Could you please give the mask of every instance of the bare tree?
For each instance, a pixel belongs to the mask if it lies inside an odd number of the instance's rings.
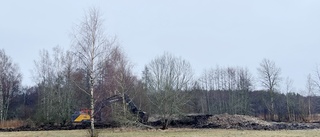
[[[127,105],[125,101],[125,94],[130,96],[130,92],[133,92],[134,88],[134,83],[136,79],[131,72],[132,66],[128,59],[126,58],[125,54],[121,48],[117,45],[112,48],[107,60],[101,63],[101,67],[99,77],[100,75],[99,82],[99,87],[97,90],[96,95],[103,97],[113,95],[119,95],[123,96],[122,105],[120,109],[118,104],[112,104],[111,107],[112,111],[116,119],[121,121],[118,122],[123,122],[127,123],[130,115],[126,115],[128,110]],[[97,98],[97,100],[100,100],[104,98],[102,98]]]
[[[237,78],[236,83],[238,92],[240,92],[240,96],[237,98],[240,98],[240,101],[238,101],[239,106],[240,110],[239,114],[250,114],[250,105],[249,96],[249,92],[252,88],[252,76],[248,69],[246,68],[242,68],[238,67],[237,72]]]
[[[20,85],[22,77],[20,71],[19,73],[19,69],[18,65],[13,63],[11,58],[7,55],[6,54],[4,50],[0,50],[0,96],[1,103],[0,101],[0,110],[1,112],[0,117],[1,121],[7,120],[8,112],[11,100],[13,97],[19,90]]]
[[[269,107],[270,116],[271,120],[274,120],[274,114],[275,116],[274,107],[274,93],[276,90],[277,86],[279,86],[281,79],[280,75],[281,73],[281,69],[276,66],[274,62],[264,58],[260,64],[260,68],[259,66],[258,71],[260,76],[260,80],[263,87],[267,88],[267,89],[270,94],[270,103],[271,103]]]
[[[73,46],[74,51],[77,56],[82,64],[83,69],[86,70],[89,79],[88,90],[84,89],[81,89],[90,96],[91,116],[91,136],[94,136],[94,105],[95,101],[94,97],[96,82],[98,76],[99,70],[99,65],[102,61],[106,59],[108,51],[111,46],[113,42],[110,42],[105,33],[103,27],[103,20],[100,13],[96,8],[91,8],[85,15],[83,20],[77,27],[74,33]]]
[[[204,106],[206,106],[206,113],[210,114],[211,113],[210,104],[210,97],[209,95],[211,90],[213,90],[214,84],[214,79],[212,75],[211,71],[205,70],[204,71],[202,75],[199,79],[199,83],[200,83],[203,90],[205,90],[206,95],[205,93],[206,104],[201,104],[202,108]]]
[[[183,111],[183,106],[188,102],[188,98],[182,93],[187,90],[191,83],[190,83],[192,79],[193,75],[190,63],[180,58],[175,57],[169,53],[165,53],[165,54],[153,60],[148,64],[146,68],[148,73],[147,75],[148,83],[149,99],[153,105],[154,111],[158,114],[160,114],[163,121],[163,129],[166,129],[174,114],[179,114]]]
[[[313,75],[314,86],[316,86],[317,90],[320,91],[320,66],[318,65],[317,64],[316,69],[314,76]]]
[[[251,90],[252,86],[252,79],[253,79],[251,74],[247,68],[238,68],[237,71],[237,90],[246,91],[247,91]]]
[[[122,101],[123,99],[122,105],[125,118],[127,109],[125,99],[125,95],[128,90],[132,90],[133,82],[133,78],[134,78],[131,72],[132,65],[130,63],[126,58],[124,55],[124,54],[120,48],[121,47],[118,47],[114,49],[111,55],[111,59],[115,62],[111,64],[114,66],[114,70],[116,70],[116,72],[114,74],[113,78],[116,82],[117,84],[117,88],[115,92],[119,92],[116,94],[121,94],[123,98]]]
[[[294,92],[292,91],[293,89],[292,87],[293,83],[293,82],[288,76],[286,80],[286,85],[285,89],[286,93],[286,104],[288,119],[290,122],[292,118],[291,115],[290,104],[289,93],[290,93]]]
[[[315,83],[312,78],[310,73],[307,78],[306,89],[307,89],[308,105],[308,115],[310,120],[312,119],[311,104],[311,99],[314,94]]]

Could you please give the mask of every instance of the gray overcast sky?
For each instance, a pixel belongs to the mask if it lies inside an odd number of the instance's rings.
[[[294,80],[294,86],[298,89],[304,89],[307,75],[315,70],[316,64],[320,63],[320,21],[320,0],[314,0],[163,0],[159,1],[143,0],[59,0],[52,1],[34,0],[22,1],[22,0],[1,1],[0,10],[0,48],[5,49],[6,53],[13,58],[14,62],[18,63],[24,76],[23,85],[33,85],[30,72],[34,66],[33,61],[38,58],[39,50],[44,49],[51,50],[56,44],[68,50],[70,43],[70,34],[72,29],[83,17],[85,10],[91,7],[98,7],[104,16],[106,32],[111,36],[116,35],[120,43],[130,59],[135,64],[134,73],[139,75],[145,65],[152,59],[166,51],[190,61],[197,75],[201,74],[203,70],[217,65],[222,66],[237,66],[248,67],[252,74],[257,77],[256,70],[263,58],[272,59],[282,70],[282,77],[289,77]]]

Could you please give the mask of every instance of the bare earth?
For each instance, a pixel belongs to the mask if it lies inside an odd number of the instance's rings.
[[[316,137],[320,135],[320,129],[308,130],[290,130],[268,131],[246,130],[240,130],[228,129],[230,130],[222,129],[170,129],[165,131],[161,130],[146,130],[124,129],[103,129],[99,130],[99,137]],[[62,130],[58,131],[32,131],[10,132],[0,132],[0,137],[85,137],[89,135],[87,130]]]

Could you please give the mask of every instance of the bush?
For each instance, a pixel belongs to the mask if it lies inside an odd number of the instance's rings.
[[[0,128],[2,129],[6,129],[13,128],[11,129],[21,127],[25,125],[25,122],[21,120],[7,120],[9,121],[4,121],[0,122]]]

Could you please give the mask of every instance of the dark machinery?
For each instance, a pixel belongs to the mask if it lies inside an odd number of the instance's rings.
[[[113,103],[118,102],[124,102],[128,106],[128,110],[133,114],[139,117],[139,122],[144,123],[146,123],[148,119],[147,113],[143,111],[138,108],[129,97],[128,95],[124,94],[124,96],[119,95],[115,95],[111,97],[104,99],[98,103],[95,107],[97,108],[96,111],[96,112],[100,112],[103,108]]]
[[[136,106],[128,96],[129,95],[124,94],[124,96],[119,95],[115,95],[111,97],[104,99],[96,104],[95,109],[96,111],[94,112],[98,113],[105,107],[113,103],[120,102],[125,102],[128,107],[128,110],[133,114],[138,116],[139,120],[139,122],[144,123],[145,123],[149,120],[148,119],[147,113],[141,110],[137,107]],[[72,122],[76,124],[79,123],[90,123],[90,111],[87,109],[83,109],[79,111],[76,111],[71,117]]]

